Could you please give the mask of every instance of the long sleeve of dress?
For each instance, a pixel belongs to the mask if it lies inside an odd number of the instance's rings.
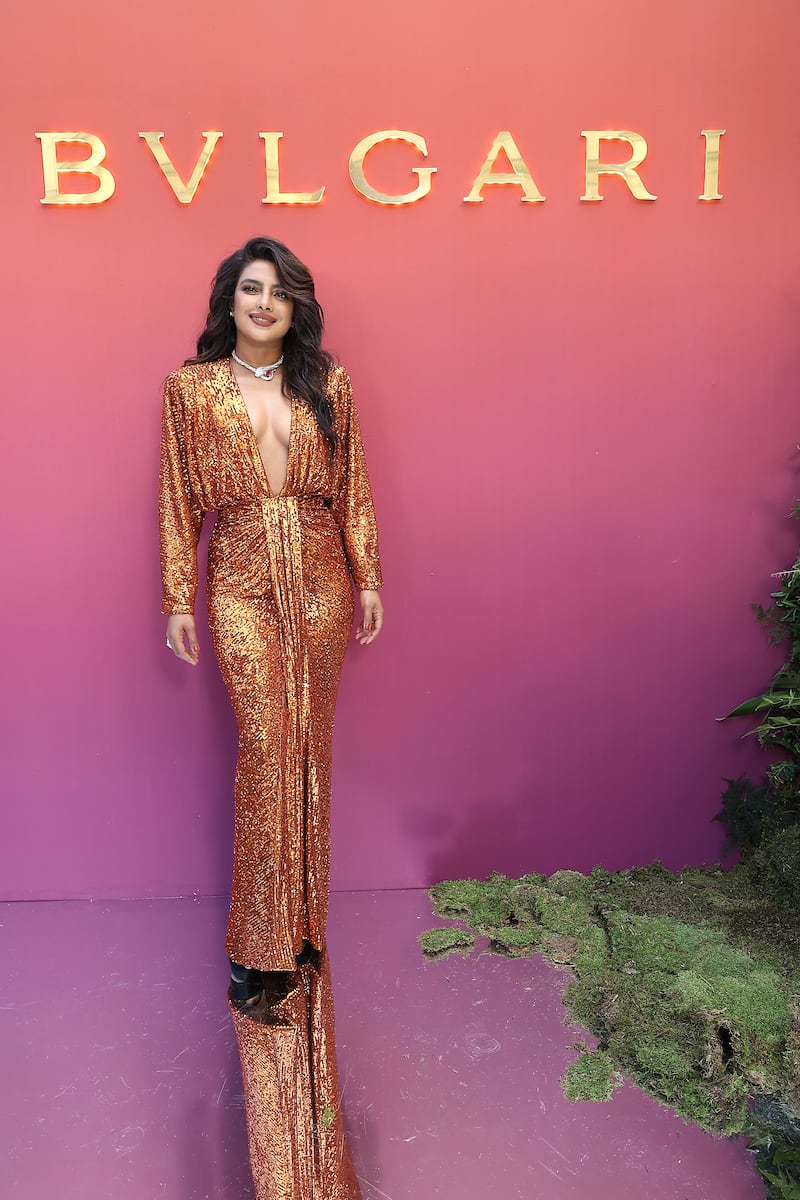
[[[343,420],[343,427],[338,430],[342,443],[343,456],[340,482],[330,507],[341,531],[346,555],[353,581],[358,590],[382,588],[383,584],[379,553],[377,528],[363,445],[349,378],[344,370],[341,388]]]
[[[193,497],[188,470],[184,405],[180,390],[172,379],[168,377],[164,392],[162,429],[159,509],[163,614],[193,613],[198,580],[197,561],[197,546],[204,514]]]

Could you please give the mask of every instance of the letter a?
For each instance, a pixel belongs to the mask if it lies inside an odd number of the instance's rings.
[[[545,196],[539,191],[510,131],[500,131],[493,142],[486,159],[468,194],[464,198],[465,203],[481,203],[485,199],[481,194],[483,187],[489,184],[514,184],[522,188],[523,194],[520,198],[521,202],[533,203],[545,201]],[[504,151],[512,167],[512,172],[493,173],[492,169],[500,151]]]

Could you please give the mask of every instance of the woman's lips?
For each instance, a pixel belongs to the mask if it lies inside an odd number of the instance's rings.
[[[274,323],[276,319],[262,314],[250,314],[250,318],[253,323],[266,328]]]

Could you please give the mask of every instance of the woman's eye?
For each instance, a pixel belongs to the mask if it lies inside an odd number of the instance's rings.
[[[287,299],[288,297],[287,293],[279,288],[275,293],[276,296],[281,299]]]
[[[253,285],[245,284],[247,285],[243,285],[242,290],[246,292],[254,292],[258,289]]]

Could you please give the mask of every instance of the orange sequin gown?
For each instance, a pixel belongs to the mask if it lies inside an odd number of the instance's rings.
[[[350,380],[342,366],[331,369],[327,386],[339,440],[333,464],[312,410],[293,398],[286,482],[273,495],[230,358],[177,370],[165,381],[160,499],[161,558],[164,614],[193,613],[197,583],[196,548],[205,512],[219,513],[209,544],[207,589],[209,620],[214,647],[238,722],[233,883],[226,951],[236,963],[269,971],[291,971],[295,985],[286,997],[250,1016],[231,1008],[242,1064],[251,1161],[258,1200],[356,1200],[360,1197],[340,1110],[330,975],[325,940],[329,882],[329,825],[331,750],[336,694],[353,618],[352,581],[358,589],[382,587],[375,517]],[[313,963],[295,963],[306,941],[320,952]]]

